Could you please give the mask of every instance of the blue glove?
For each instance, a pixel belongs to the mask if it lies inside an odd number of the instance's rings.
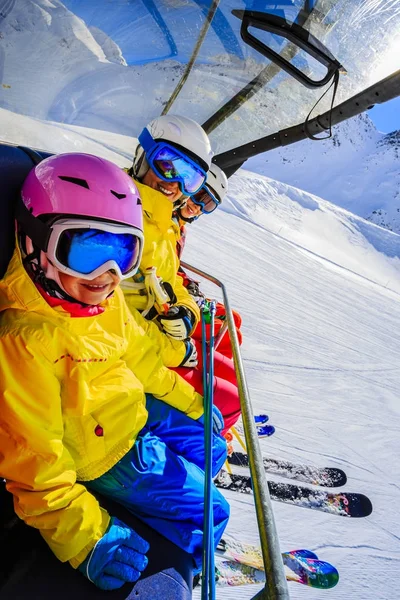
[[[118,519],[113,517],[107,531],[97,543],[94,548],[78,569],[84,575],[99,588],[107,591],[121,588],[127,582],[133,583],[139,579],[142,571],[146,568],[148,561],[146,554],[150,545],[133,530]]]
[[[176,305],[171,307],[165,315],[159,315],[157,318],[164,332],[171,337],[180,340],[184,340],[189,337],[189,335],[193,327],[194,321],[194,316],[188,308],[178,305]]]
[[[217,435],[219,435],[224,427],[224,421],[223,416],[219,409],[218,409],[214,404],[212,408],[213,412],[212,416],[213,424],[213,432]],[[198,423],[199,421],[204,427],[204,414],[198,419]]]

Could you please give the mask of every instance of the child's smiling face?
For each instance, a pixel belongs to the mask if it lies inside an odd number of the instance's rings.
[[[114,271],[110,270],[91,280],[80,278],[59,272],[60,281],[66,293],[79,302],[83,304],[92,305],[97,305],[104,301],[115,289],[120,282],[118,275]]]
[[[185,205],[179,209],[183,217],[188,219],[200,216],[201,212],[201,207],[193,202],[190,198],[188,198]]]

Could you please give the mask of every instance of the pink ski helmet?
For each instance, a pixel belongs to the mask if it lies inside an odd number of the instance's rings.
[[[78,153],[70,153],[52,156],[42,161],[29,173],[22,187],[21,195],[23,202],[33,216],[49,215],[56,215],[74,217],[84,217],[114,222],[134,227],[143,232],[141,202],[139,193],[133,180],[120,168],[108,160],[88,154]]]

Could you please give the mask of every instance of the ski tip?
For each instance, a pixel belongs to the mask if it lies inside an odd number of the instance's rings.
[[[285,562],[287,568],[294,573],[295,577],[290,579],[316,589],[329,589],[335,587],[339,580],[339,574],[337,569],[331,564],[318,559],[308,558],[302,555],[290,554]]]
[[[372,513],[373,509],[372,503],[370,499],[366,496],[364,494],[344,492],[341,496],[341,508],[344,512],[346,516],[354,518],[363,518],[368,516]]]
[[[323,561],[310,559],[308,563],[309,572],[305,584],[318,589],[330,589],[336,586],[339,581],[339,571],[331,564]]]
[[[370,515],[373,511],[373,506],[371,500],[366,496],[362,494],[357,494],[357,506],[358,510],[352,511],[352,516],[357,518],[358,517],[366,517]]]
[[[283,553],[286,555],[290,555],[294,556],[298,558],[314,559],[318,559],[318,557],[316,553],[307,549],[297,549],[295,550],[291,550],[287,552]]]
[[[319,589],[330,589],[334,587],[338,584],[339,580],[339,573],[337,569],[331,564],[323,561],[315,561],[316,567],[315,569],[316,573],[319,573]],[[313,578],[310,576],[308,585],[312,584]],[[311,569],[313,561],[311,559],[309,562]]]
[[[342,469],[326,467],[324,470],[324,475],[329,483],[329,487],[339,487],[344,486],[347,482],[347,475]]]
[[[260,414],[258,415],[254,415],[254,420],[257,426],[258,425],[263,425],[268,422],[269,418],[270,417],[266,414]]]

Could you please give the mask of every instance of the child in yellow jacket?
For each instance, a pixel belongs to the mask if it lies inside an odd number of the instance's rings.
[[[38,529],[60,561],[68,561],[101,589],[115,589],[137,580],[147,563],[148,543],[130,528],[101,508],[90,489],[114,498],[155,529],[194,556],[195,565],[200,566],[203,531],[204,452],[201,396],[186,382],[162,363],[177,364],[185,353],[184,343],[169,340],[152,324],[128,310],[118,283],[134,274],[140,262],[143,242],[140,196],[132,180],[111,162],[84,154],[65,154],[46,159],[32,170],[24,183],[17,210],[18,244],[0,288],[0,476],[6,479],[19,518]],[[216,488],[212,489],[216,545],[228,521],[229,506]],[[214,434],[214,473],[222,466],[227,451],[223,438]]]
[[[184,194],[188,195],[197,192],[205,182],[207,172],[211,164],[212,152],[208,137],[199,124],[189,118],[173,115],[165,115],[152,120],[141,132],[132,167],[128,172],[135,180],[142,198],[144,226],[144,249],[139,270],[132,281],[124,281],[122,286],[128,306],[146,312],[146,318],[152,319],[156,318],[162,330],[168,335],[177,339],[186,339],[191,335],[199,321],[199,308],[184,286],[182,278],[177,275],[179,268],[179,261],[176,255],[176,238],[179,233],[179,227],[171,220],[175,202]],[[146,270],[152,266],[168,292],[170,309],[164,312],[156,309],[146,284]]]

